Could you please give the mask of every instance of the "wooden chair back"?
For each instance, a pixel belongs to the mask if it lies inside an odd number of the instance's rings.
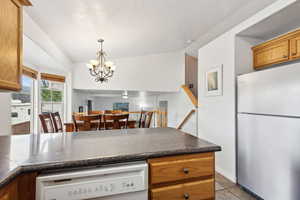
[[[63,126],[61,118],[59,112],[54,112],[56,113],[51,113],[51,116],[54,127],[54,131],[57,132],[63,132]]]
[[[128,124],[129,114],[124,114],[126,115],[105,115],[103,116],[104,122],[104,127],[106,130],[113,129],[119,129],[123,128],[127,129],[128,128]]]
[[[153,115],[154,112],[142,111],[140,116],[139,123],[139,128],[150,128]]]
[[[41,113],[43,114],[39,114],[39,116],[42,127],[44,133],[53,133],[55,132],[52,120],[51,114],[49,113]]]
[[[73,114],[73,116],[72,117],[75,129],[76,132],[81,131],[85,131],[100,130],[101,128],[102,115],[79,115]]]

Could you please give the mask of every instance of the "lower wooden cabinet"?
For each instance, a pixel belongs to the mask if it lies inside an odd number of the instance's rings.
[[[15,178],[12,182],[0,189],[0,200],[35,200],[35,186],[37,173],[28,173],[26,174],[22,174]]]
[[[6,194],[2,194],[4,195],[0,197],[0,200],[9,200],[9,194],[8,193],[4,193]]]
[[[163,158],[153,159],[149,160],[150,176],[151,184],[163,183],[168,182],[200,177],[207,176],[212,176],[214,173],[214,159],[213,154],[209,153],[205,153],[201,154],[196,154],[180,156],[176,156]]]
[[[174,185],[170,186],[155,188],[156,189],[151,189],[150,195],[152,200],[203,200],[214,199],[215,194],[214,189],[214,182],[213,178],[208,180],[198,181],[181,184]]]
[[[18,185],[16,181],[13,181],[13,182],[9,184],[2,189],[0,191],[0,200],[19,200],[18,195]]]
[[[150,177],[149,184],[149,199],[154,200],[186,200],[184,199],[193,200],[215,200],[215,178],[214,180],[215,172],[214,153],[200,153],[198,154],[193,154],[167,157],[151,159],[148,160],[150,173],[149,176]]]

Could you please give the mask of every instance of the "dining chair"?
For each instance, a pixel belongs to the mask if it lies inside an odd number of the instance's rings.
[[[41,122],[42,128],[44,133],[53,133],[55,132],[52,120],[51,114],[49,113],[41,113],[43,114],[39,114],[39,117]]]
[[[54,127],[54,131],[57,132],[63,132],[63,126],[61,118],[59,112],[54,112],[56,113],[51,113],[51,117]]]
[[[146,111],[142,111],[140,115],[139,124],[139,128],[150,128],[151,123],[153,115],[154,112]]]
[[[73,114],[72,118],[75,129],[76,132],[81,131],[88,131],[97,130],[101,130],[102,116],[103,115],[79,115]]]
[[[120,129],[124,128],[126,129],[128,128],[128,124],[129,114],[124,114],[126,115],[103,115],[104,123],[104,127],[106,130],[113,129]]]

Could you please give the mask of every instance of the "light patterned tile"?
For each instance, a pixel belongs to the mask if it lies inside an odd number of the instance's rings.
[[[235,183],[231,182],[231,181],[220,174],[216,172],[215,176],[216,182],[222,186],[222,187],[226,189],[232,187],[236,186],[235,185]]]
[[[215,184],[215,190],[217,191],[225,189],[224,187],[217,182]]]
[[[228,189],[228,191],[229,191],[235,195],[241,199],[239,200],[255,200],[257,199],[243,190],[238,186],[235,186]]]
[[[240,199],[227,190],[219,190],[221,191],[217,191],[216,194],[216,200],[240,200]]]

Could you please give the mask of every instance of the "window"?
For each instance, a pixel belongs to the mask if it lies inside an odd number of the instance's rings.
[[[127,111],[128,113],[129,109],[129,103],[113,103],[113,110],[116,110]]]
[[[64,117],[64,84],[63,82],[59,82],[47,80],[41,80],[40,88],[40,92],[41,96],[40,95],[41,109],[41,113],[54,112],[59,112],[62,119],[63,121]]]
[[[22,76],[22,90],[19,92],[12,93],[11,96],[12,100],[11,105],[11,118],[12,130],[12,134],[27,134],[33,131],[33,116],[31,115],[33,108],[33,100],[34,86],[34,82],[35,80],[27,76]]]

